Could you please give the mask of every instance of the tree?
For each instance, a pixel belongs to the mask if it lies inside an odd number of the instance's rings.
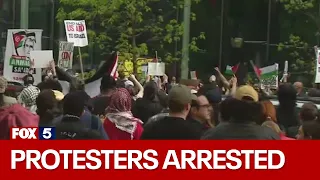
[[[315,39],[315,35],[319,40],[320,22],[320,18],[318,10],[315,6],[316,5],[315,0],[279,0],[284,6],[285,10],[291,15],[300,15],[297,19],[301,21],[299,18],[304,18],[300,25],[301,29],[305,29],[302,30],[303,34],[299,34],[295,33],[299,30],[295,30],[295,32],[291,32],[289,35],[289,40],[279,44],[278,50],[281,51],[286,49],[290,56],[291,56],[292,60],[291,66],[294,71],[298,71],[307,74],[314,74],[315,67],[314,58],[315,60],[315,55],[313,47],[315,45],[314,42],[308,43],[308,40],[303,38],[307,33],[310,36],[311,33],[311,38]],[[305,25],[311,20],[312,24],[315,28],[315,32],[312,32],[312,29],[306,28]]]
[[[100,52],[108,53],[114,50],[120,51],[122,57],[126,59],[132,59],[135,73],[136,71],[136,61],[139,56],[154,55],[154,51],[158,51],[159,56],[163,56],[165,61],[171,61],[178,60],[181,53],[175,52],[172,47],[175,42],[180,42],[183,31],[182,24],[175,17],[177,9],[182,8],[183,6],[182,0],[169,1],[163,0],[60,0],[61,6],[58,11],[57,18],[60,22],[66,19],[73,19],[78,20],[82,19],[86,20],[89,39],[89,46],[99,47]],[[204,33],[202,33],[197,37],[192,38],[190,45],[191,51],[198,51],[196,40],[205,38]],[[192,20],[195,20],[195,16],[193,13]],[[199,0],[194,0],[194,2],[199,2]]]

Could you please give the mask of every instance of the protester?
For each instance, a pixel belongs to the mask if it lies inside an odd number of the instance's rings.
[[[56,126],[57,139],[72,139],[76,137],[76,136],[80,136],[81,138],[79,139],[88,139],[82,134],[86,134],[89,131],[91,131],[91,129],[86,127],[86,126],[80,119],[80,118],[83,114],[85,109],[85,102],[86,102],[85,98],[82,93],[78,92],[72,92],[67,94],[64,98],[63,109],[63,117],[60,123],[59,122]],[[97,139],[101,139],[100,135]]]
[[[109,139],[109,138],[105,131],[101,121],[100,118],[90,112],[90,110],[89,110],[91,105],[90,102],[90,96],[84,91],[78,91],[77,93],[85,99],[85,110],[81,117],[80,116],[80,121],[85,124],[86,127],[90,129],[98,131],[102,137],[102,138],[106,140]]]
[[[304,87],[302,82],[296,82],[292,85],[295,87],[297,93],[297,97],[306,97],[306,95],[304,91]]]
[[[220,123],[219,114],[220,110],[219,109],[219,104],[220,104],[222,100],[222,96],[221,91],[219,88],[215,87],[215,88],[205,92],[205,95],[212,107],[211,112],[210,123],[216,126],[217,125]],[[200,93],[201,95],[201,92]]]
[[[317,121],[307,121],[302,123],[302,126],[300,126],[299,131],[297,137],[298,140],[320,140],[320,123],[317,119]]]
[[[91,103],[93,107],[93,113],[94,115],[98,115],[101,118],[99,119],[104,119],[105,111],[109,104],[111,95],[112,95],[116,88],[116,82],[113,77],[112,77],[109,75],[104,75],[101,80],[100,92],[101,92],[99,96],[96,97],[91,100]]]
[[[63,89],[60,83],[59,82],[59,81],[53,79],[49,79],[45,81],[43,81],[36,86],[42,91],[43,90],[49,89],[54,90],[56,90],[62,92],[63,90]]]
[[[34,86],[29,86],[25,88],[24,88],[18,97],[18,102],[24,107],[31,112],[35,114],[36,114],[37,109],[36,100],[40,92],[40,89]]]
[[[238,88],[235,94],[235,99],[228,103],[230,116],[230,121],[219,124],[217,127],[211,129],[204,135],[202,139],[246,139],[275,140],[280,139],[279,135],[274,132],[269,128],[259,126],[256,122],[262,116],[261,106],[258,102],[259,98],[257,91],[254,90],[254,88],[248,85],[245,85]]]
[[[279,134],[281,140],[295,140],[294,138],[290,138],[285,136],[285,133],[282,132],[280,128],[274,121],[270,120],[266,120],[262,125],[263,126],[268,127],[275,131],[278,135]]]
[[[285,131],[288,137],[292,137],[293,138],[295,137],[298,131],[299,125],[299,120],[298,113],[296,107],[296,100],[297,96],[296,95],[297,93],[293,85],[286,83],[284,83],[279,86],[277,94],[279,105],[277,109],[277,120],[279,125],[281,129]]]
[[[219,119],[219,124],[223,122],[228,122],[231,118],[230,112],[230,108],[232,104],[233,100],[233,98],[230,98],[230,97],[226,99],[220,103],[219,108],[219,113],[220,111],[219,116],[220,114]]]
[[[111,140],[135,140],[140,139],[141,134],[143,130],[143,122],[139,119],[133,116],[131,112],[131,108],[132,102],[131,97],[129,93],[126,89],[122,88],[118,88],[113,94],[110,99],[110,103],[106,110],[106,118],[104,122],[104,128],[106,132]]]
[[[34,78],[32,74],[29,73],[22,78],[23,82],[23,85],[26,87],[30,86],[31,84],[33,87],[34,83]]]
[[[14,98],[4,95],[5,92],[8,85],[8,83],[6,79],[2,76],[0,76],[0,108],[7,106],[9,106],[13,104],[16,104],[17,102],[18,101]]]
[[[177,140],[200,139],[201,135],[198,130],[198,129],[193,126],[193,124],[186,120],[190,110],[192,101],[197,99],[191,92],[190,88],[183,85],[174,85],[170,91],[168,96],[169,116],[164,117],[164,118],[149,124],[144,127],[144,131],[140,139],[149,140]]]
[[[317,107],[314,103],[310,102],[308,102],[304,104],[301,109],[299,113],[300,121],[304,122],[307,121],[311,121],[318,120],[319,118],[319,112]]]
[[[11,106],[1,107],[0,110],[0,139],[4,139],[6,140],[10,139],[10,131],[12,127],[38,127],[39,117],[36,115],[30,112],[19,104],[9,105]]]
[[[145,123],[147,123],[148,119],[155,115],[159,113],[164,109],[160,102],[158,95],[159,89],[157,85],[154,81],[151,81],[147,83],[144,88],[144,93],[142,98],[137,99],[133,108],[132,112],[134,116],[140,119]]]
[[[39,116],[40,120],[39,121],[39,126],[42,127],[54,127],[57,123],[61,121],[61,119],[55,119],[62,115],[62,108],[59,108],[58,104],[58,100],[56,98],[54,91],[48,89],[46,90],[41,91],[36,100],[37,111],[36,111]]]
[[[193,100],[192,101],[190,112],[188,117],[187,120],[193,124],[195,128],[198,128],[201,134],[202,133],[203,133],[208,130],[208,129],[213,127],[212,123],[211,122],[211,117],[212,107],[209,102],[205,95],[198,94],[197,97],[197,99]]]
[[[266,100],[265,100],[261,102],[262,108],[262,118],[260,122],[256,122],[259,124],[261,124],[265,122],[266,121],[272,121],[276,123],[277,123],[276,110],[274,106],[271,102],[272,101]]]

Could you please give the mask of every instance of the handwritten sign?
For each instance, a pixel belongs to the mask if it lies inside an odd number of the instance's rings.
[[[77,21],[73,20],[64,20],[66,32],[67,40],[67,41],[71,43],[71,42],[74,43],[74,46],[79,47],[83,47],[88,45],[88,41],[87,34],[86,25],[84,20]]]
[[[31,66],[33,66],[33,68],[48,68],[50,63],[53,59],[53,51],[51,50],[44,50],[40,51],[31,51],[30,54],[31,62]]]
[[[148,75],[159,76],[163,76],[165,73],[165,63],[159,63],[149,62],[148,65]]]
[[[62,68],[71,69],[72,69],[73,57],[74,43],[72,43],[61,41],[59,46],[59,50],[58,67]]]

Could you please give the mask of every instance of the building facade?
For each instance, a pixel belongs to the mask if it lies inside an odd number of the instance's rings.
[[[0,56],[0,62],[3,62],[5,51],[6,46],[7,34],[8,29],[43,29],[42,42],[42,49],[54,49],[58,44],[59,30],[61,26],[56,22],[55,17],[59,1],[60,0],[0,0],[0,49],[1,47]]]

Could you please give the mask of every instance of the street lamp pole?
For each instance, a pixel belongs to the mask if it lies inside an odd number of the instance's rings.
[[[269,0],[268,11],[268,18],[267,31],[267,35],[266,50],[266,62],[270,61],[269,60],[269,56],[270,52],[269,53],[270,49],[269,51],[270,45],[269,47],[270,41],[270,34],[271,18],[271,12],[272,4],[272,0]]]
[[[21,12],[20,17],[20,28],[23,29],[28,29],[29,21],[28,22],[29,18],[29,0],[23,0],[21,1],[20,14]]]
[[[224,22],[224,4],[225,0],[222,0],[221,3],[221,7],[220,22],[221,20],[220,25],[220,41],[219,48],[220,46],[219,51],[219,69],[221,69],[223,49],[223,38]]]
[[[181,71],[181,78],[184,79],[188,79],[189,71],[189,52],[190,34],[190,23],[191,5],[191,0],[184,0],[184,11],[183,24],[184,28],[182,46],[182,52]]]

